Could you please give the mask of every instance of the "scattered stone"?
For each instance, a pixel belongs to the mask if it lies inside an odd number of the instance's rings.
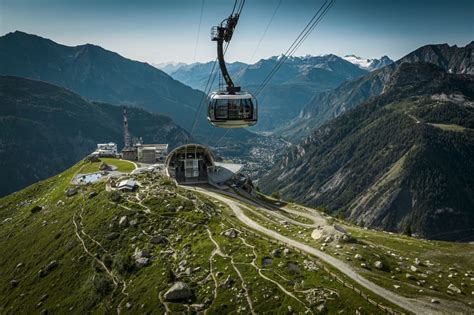
[[[396,289],[399,289],[401,287],[398,285],[394,285],[392,286]]]
[[[412,275],[408,273],[406,273],[406,279],[412,280],[416,280],[416,278]]]
[[[33,209],[32,207],[30,211],[32,212],[30,213],[36,213],[42,210],[44,208],[41,206],[38,205],[34,206]]]
[[[67,197],[71,197],[73,196],[77,193],[76,189],[72,188],[69,188],[65,190],[65,196]]]
[[[126,216],[122,216],[119,221],[119,227],[122,227],[123,228],[128,226],[128,218]]]
[[[281,253],[281,250],[279,249],[274,249],[271,251],[271,255],[274,257],[280,257]]]
[[[6,224],[12,221],[12,218],[10,217],[6,218],[2,221],[2,224]]]
[[[455,286],[454,284],[450,284],[448,287],[448,290],[450,290],[455,293],[460,294],[462,293],[460,289]]]
[[[435,304],[439,304],[440,303],[439,300],[433,298],[432,300],[431,298],[431,303]]]
[[[411,264],[410,269],[412,272],[417,272],[418,271],[417,267],[416,267],[412,265]]]
[[[127,302],[125,306],[126,306],[127,309],[131,309],[132,305],[131,303]]]
[[[174,301],[183,300],[191,298],[193,294],[191,290],[186,283],[182,282],[177,282],[172,285],[172,286],[164,295],[164,299],[167,301]]]
[[[11,280],[10,283],[11,288],[14,288],[18,286],[19,282],[20,281],[13,279],[15,280]]]
[[[185,208],[183,206],[179,206],[176,210],[176,212],[179,212],[183,210]]]
[[[114,240],[118,238],[120,234],[117,232],[113,232],[109,233],[106,237],[107,240]]]
[[[88,196],[89,199],[91,199],[98,195],[98,193],[94,191],[91,191]]]
[[[234,285],[234,280],[229,274],[225,280],[221,282],[220,286],[224,288],[228,288],[232,287],[233,283]]]
[[[40,302],[44,302],[49,296],[48,294],[45,294],[40,298]]]
[[[130,221],[129,224],[130,226],[135,228],[136,227],[138,226],[138,221],[134,219]]]
[[[135,263],[137,267],[141,268],[147,266],[149,263],[149,258],[145,257],[141,257],[136,259],[135,258]]]
[[[290,250],[287,248],[286,247],[283,251],[283,253],[286,257],[287,256],[290,254]]]
[[[368,267],[366,263],[362,263],[359,265],[363,268],[367,269]]]
[[[357,253],[354,257],[355,259],[362,260],[363,259],[362,255],[358,254]]]
[[[110,195],[110,197],[111,201],[115,202],[119,202],[121,199],[121,193],[118,191],[113,191]]]
[[[51,261],[46,267],[45,270],[48,274],[50,272],[59,266],[59,263],[55,260]]]
[[[374,263],[374,267],[380,270],[382,270],[384,267],[383,263],[381,261],[377,261]]]
[[[166,243],[166,238],[164,236],[160,235],[155,235],[148,241],[152,244],[161,244]]]
[[[222,231],[222,235],[223,235],[229,238],[236,238],[238,235],[238,231],[233,228],[231,228],[227,230],[223,232]]]

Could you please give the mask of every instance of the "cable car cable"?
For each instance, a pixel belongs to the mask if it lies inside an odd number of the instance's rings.
[[[200,32],[202,21],[205,0],[202,0],[200,16],[197,33],[194,50],[193,63],[195,62],[196,58],[197,50],[199,39]]]
[[[326,0],[316,12],[311,19],[300,33],[295,40],[286,51],[275,66],[268,74],[254,94],[256,96],[265,88],[275,74],[281,67],[287,59],[293,55],[295,51],[299,48],[304,41],[319,23],[333,5],[335,2],[335,0]]]

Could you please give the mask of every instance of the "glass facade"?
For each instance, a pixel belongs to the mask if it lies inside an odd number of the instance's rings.
[[[221,120],[233,120],[252,119],[253,115],[254,107],[251,99],[213,99],[210,105],[210,114],[214,113],[214,119]]]

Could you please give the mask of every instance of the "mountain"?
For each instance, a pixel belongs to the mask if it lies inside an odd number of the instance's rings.
[[[0,157],[0,175],[3,180],[0,186],[0,196],[6,195],[33,183],[53,175],[69,167],[94,150],[97,143],[114,142],[123,147],[122,119],[122,107],[101,103],[91,103],[71,91],[45,82],[10,76],[0,76]],[[138,108],[130,107],[128,111],[130,133],[135,136],[141,136],[146,143],[169,143],[171,148],[192,141],[192,137],[183,129],[175,124],[169,117],[150,113]]]
[[[97,46],[88,44],[72,47],[61,45],[44,38],[17,31],[0,37],[0,74],[24,77],[45,81],[67,88],[90,100],[141,107],[149,111],[166,114],[183,127],[188,128],[190,124],[189,116],[194,114],[202,96],[201,92],[194,90],[172,78],[163,72],[146,63],[131,60]]]
[[[164,114],[170,117],[180,126],[193,133],[193,137],[198,141],[205,144],[211,145],[218,141],[227,131],[222,129],[213,127],[208,124],[206,114],[206,97],[202,92],[192,89],[149,64],[131,60],[97,46],[89,44],[72,47],[62,45],[41,37],[17,31],[0,37],[0,74],[31,78],[52,83],[72,90],[88,100],[143,108],[151,112]],[[232,133],[232,141],[245,147],[243,141],[257,136],[243,129]],[[191,130],[197,110],[204,99],[203,105],[200,107],[195,129]]]
[[[422,61],[432,63],[451,73],[468,74],[474,74],[474,63],[472,58],[473,54],[474,42],[464,47],[450,46],[445,44],[439,45],[430,45],[424,46],[407,55],[394,63],[377,70],[373,71],[365,76],[349,81],[343,83],[334,90],[317,94],[311,101],[306,104],[297,117],[277,130],[276,133],[288,139],[294,143],[298,143],[313,130],[317,128],[327,121],[356,106],[372,97],[380,95],[384,90],[386,84],[389,80],[391,75],[401,64]]]
[[[64,172],[0,199],[0,313],[5,314],[210,314],[350,314],[413,313],[446,314],[471,314],[473,310],[470,288],[474,250],[471,244],[420,240],[402,235],[384,233],[351,225],[300,205],[277,202],[259,194],[255,197],[203,187],[186,188],[177,186],[159,172],[130,173],[130,163],[108,159],[107,163],[128,166],[128,172],[122,166],[120,177],[135,181],[139,184],[133,192],[119,192],[110,184],[112,180],[102,180],[86,185],[75,185],[71,182],[75,175],[95,171],[100,163],[81,161]],[[413,291],[408,298],[398,288],[407,288]],[[453,275],[439,278],[440,270]],[[422,281],[423,291],[415,282]]]
[[[324,207],[329,212],[347,218],[351,221],[363,226],[399,232],[407,231],[426,238],[474,241],[472,230],[474,222],[474,76],[470,74],[451,74],[446,67],[442,68],[430,63],[400,62],[384,85],[383,93],[340,115],[311,133],[304,141],[290,149],[268,175],[259,181],[259,186],[266,192],[278,191],[286,198],[314,206]]]
[[[186,63],[178,62],[166,62],[164,63],[152,63],[152,66],[159,69],[168,74],[169,74],[179,69],[180,67],[188,65]]]
[[[260,116],[259,123],[252,130],[270,132],[286,123],[297,115],[305,104],[317,93],[333,89],[343,82],[365,75],[368,72],[335,55],[290,57],[274,76],[267,87],[258,95],[259,111]],[[275,56],[268,59],[263,59],[253,65],[237,62],[227,64],[229,72],[237,85],[241,85],[244,90],[255,92],[270,71],[274,68],[281,56]],[[197,89],[204,90],[214,62],[198,63],[181,67],[170,75],[174,78]],[[212,89],[217,89],[217,78]]]
[[[342,58],[356,65],[362,69],[370,71],[376,70],[395,62],[386,56],[383,56],[379,59],[375,59],[377,58],[371,59],[363,58],[353,55],[347,55]]]

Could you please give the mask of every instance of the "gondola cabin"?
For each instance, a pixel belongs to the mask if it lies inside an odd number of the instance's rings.
[[[221,92],[212,92],[209,97],[208,120],[213,126],[224,128],[239,128],[252,126],[257,123],[258,112],[257,103],[251,94],[246,92],[238,92],[231,94],[231,93],[221,91]]]

